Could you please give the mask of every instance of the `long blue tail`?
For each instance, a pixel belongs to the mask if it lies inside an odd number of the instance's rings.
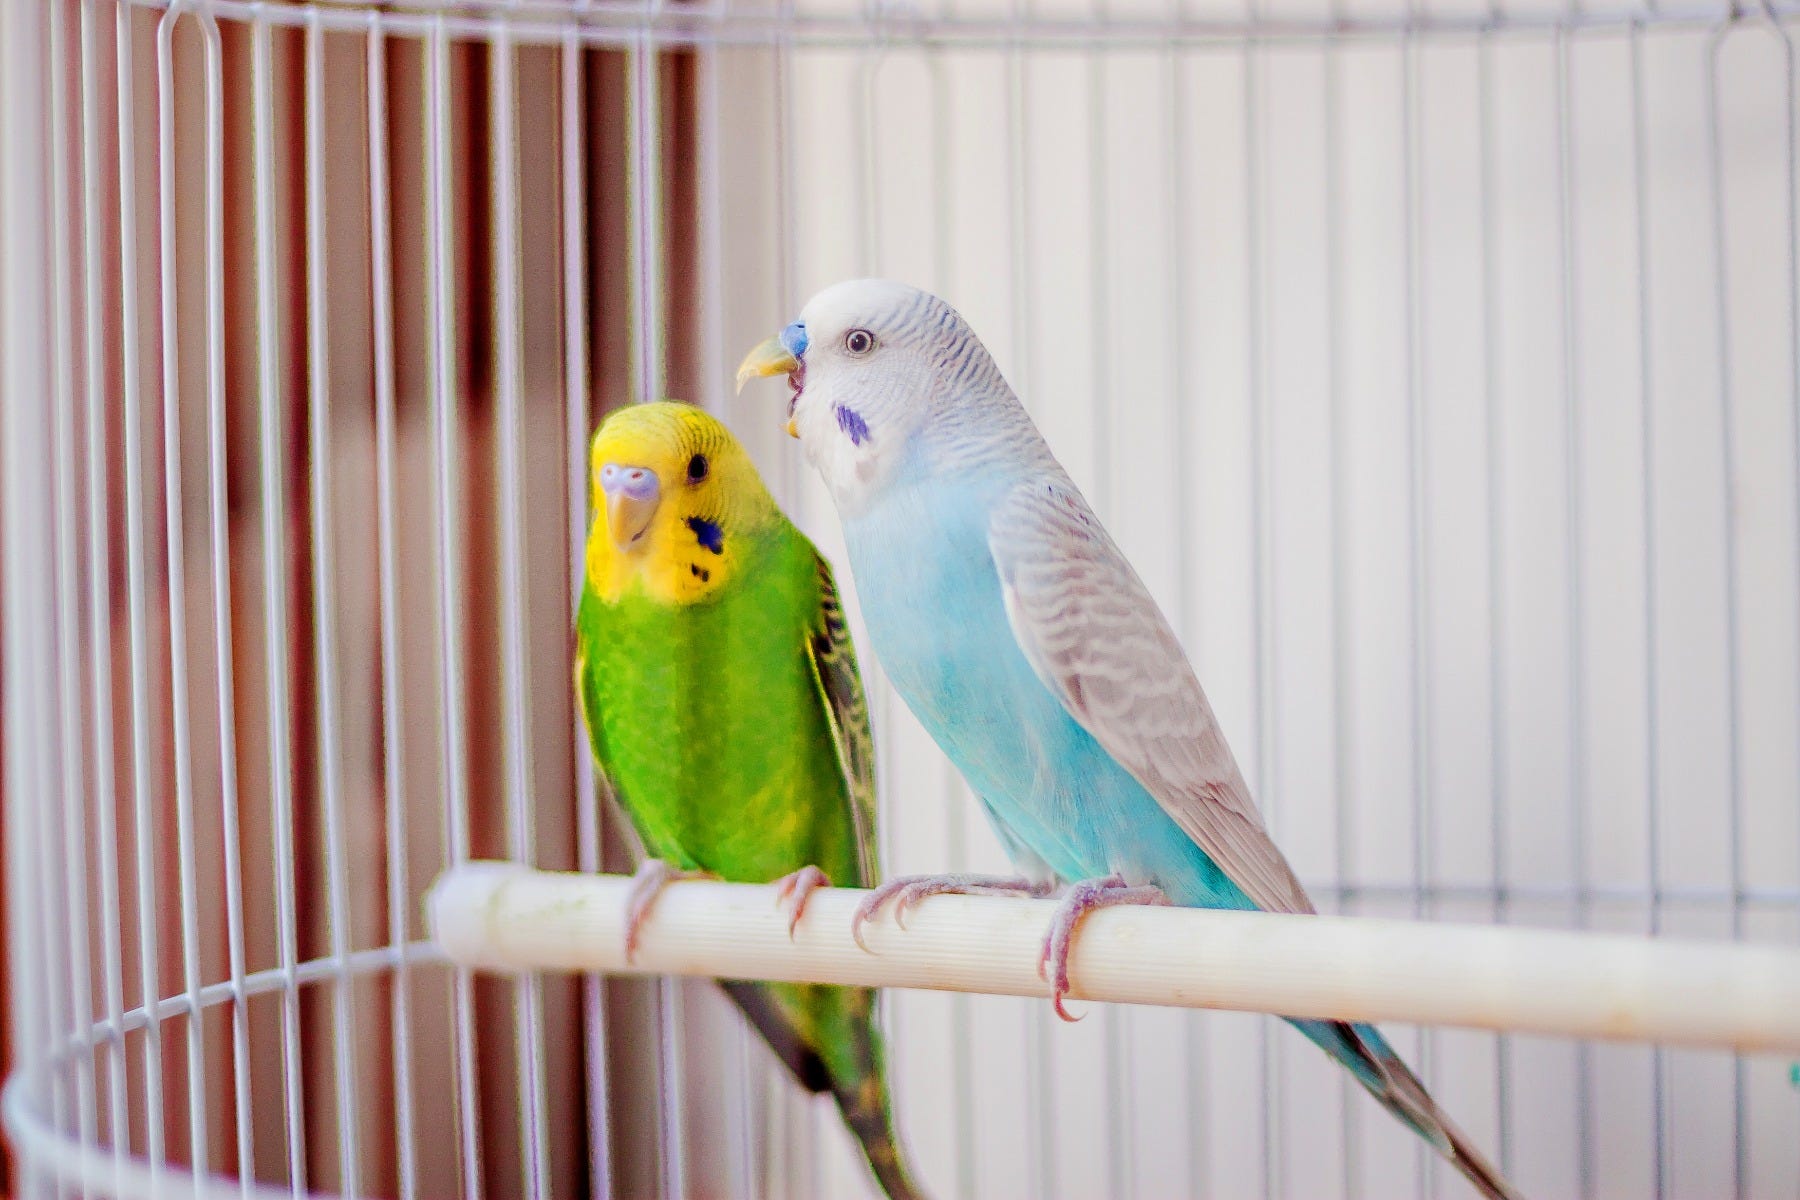
[[[1291,1022],[1343,1066],[1387,1109],[1435,1147],[1489,1200],[1522,1200],[1498,1170],[1476,1148],[1467,1135],[1449,1119],[1413,1073],[1372,1025],[1297,1019]]]

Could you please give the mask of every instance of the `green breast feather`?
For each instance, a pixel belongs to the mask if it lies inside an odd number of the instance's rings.
[[[873,881],[873,763],[866,711],[854,659],[828,568],[802,535],[783,520],[748,548],[743,569],[713,598],[689,605],[662,604],[633,591],[611,604],[585,594],[577,627],[581,693],[596,756],[647,852],[680,867],[705,869],[731,881],[766,882],[811,863],[839,884],[853,887]]]

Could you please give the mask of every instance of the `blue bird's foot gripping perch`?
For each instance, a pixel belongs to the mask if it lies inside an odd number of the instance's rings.
[[[1167,895],[1156,885],[1128,885],[1122,875],[1116,873],[1106,877],[1077,882],[1069,888],[1060,905],[1040,955],[1038,974],[1052,984],[1052,1007],[1063,1021],[1074,1022],[1081,1018],[1068,1014],[1063,1002],[1070,988],[1068,961],[1077,927],[1085,916],[1098,909],[1120,905],[1166,906],[1172,904]]]

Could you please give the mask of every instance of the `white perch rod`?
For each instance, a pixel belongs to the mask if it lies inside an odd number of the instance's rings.
[[[1321,916],[1308,917],[1123,906],[1098,912],[1083,922],[1071,960],[1072,996],[1089,1000],[1254,1011],[1354,1020],[1406,1022],[1791,1054],[1800,1053],[1800,951],[1756,945],[1694,942],[1502,927]],[[497,971],[554,970],[755,978],[1048,996],[1035,968],[1055,902],[940,895],[913,907],[902,930],[886,912],[865,927],[866,953],[851,938],[849,920],[864,891],[825,888],[814,893],[792,941],[770,887],[697,881],[674,883],[656,899],[633,964],[623,958],[627,878],[541,872],[505,863],[474,862],[446,871],[426,899],[432,935],[456,964]]]

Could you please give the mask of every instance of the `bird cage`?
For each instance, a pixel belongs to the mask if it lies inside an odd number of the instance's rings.
[[[801,1095],[705,981],[543,973],[496,979],[450,965],[426,934],[421,897],[446,866],[476,857],[592,872],[630,868],[616,818],[602,807],[568,684],[592,428],[615,405],[669,395],[707,406],[739,433],[792,518],[840,565],[843,543],[823,489],[781,430],[780,399],[730,391],[730,365],[830,281],[879,274],[929,287],[966,315],[1180,632],[1278,840],[1324,911],[1774,943],[1800,940],[1800,376],[1794,6],[1784,0],[1192,0],[14,0],[0,11],[0,413],[10,1077],[3,1102],[18,1195],[828,1197],[874,1194],[830,1103]],[[1038,999],[893,990],[883,999],[901,1136],[938,1197],[1453,1197],[1467,1186],[1312,1049],[1263,1015],[1100,1004],[1070,1027]],[[1528,1196],[1791,1197],[1800,1173],[1800,1094],[1787,1059],[1463,1030],[1390,1027],[1397,1046]],[[1004,869],[1005,857],[965,788],[860,645],[876,722],[886,872]]]

